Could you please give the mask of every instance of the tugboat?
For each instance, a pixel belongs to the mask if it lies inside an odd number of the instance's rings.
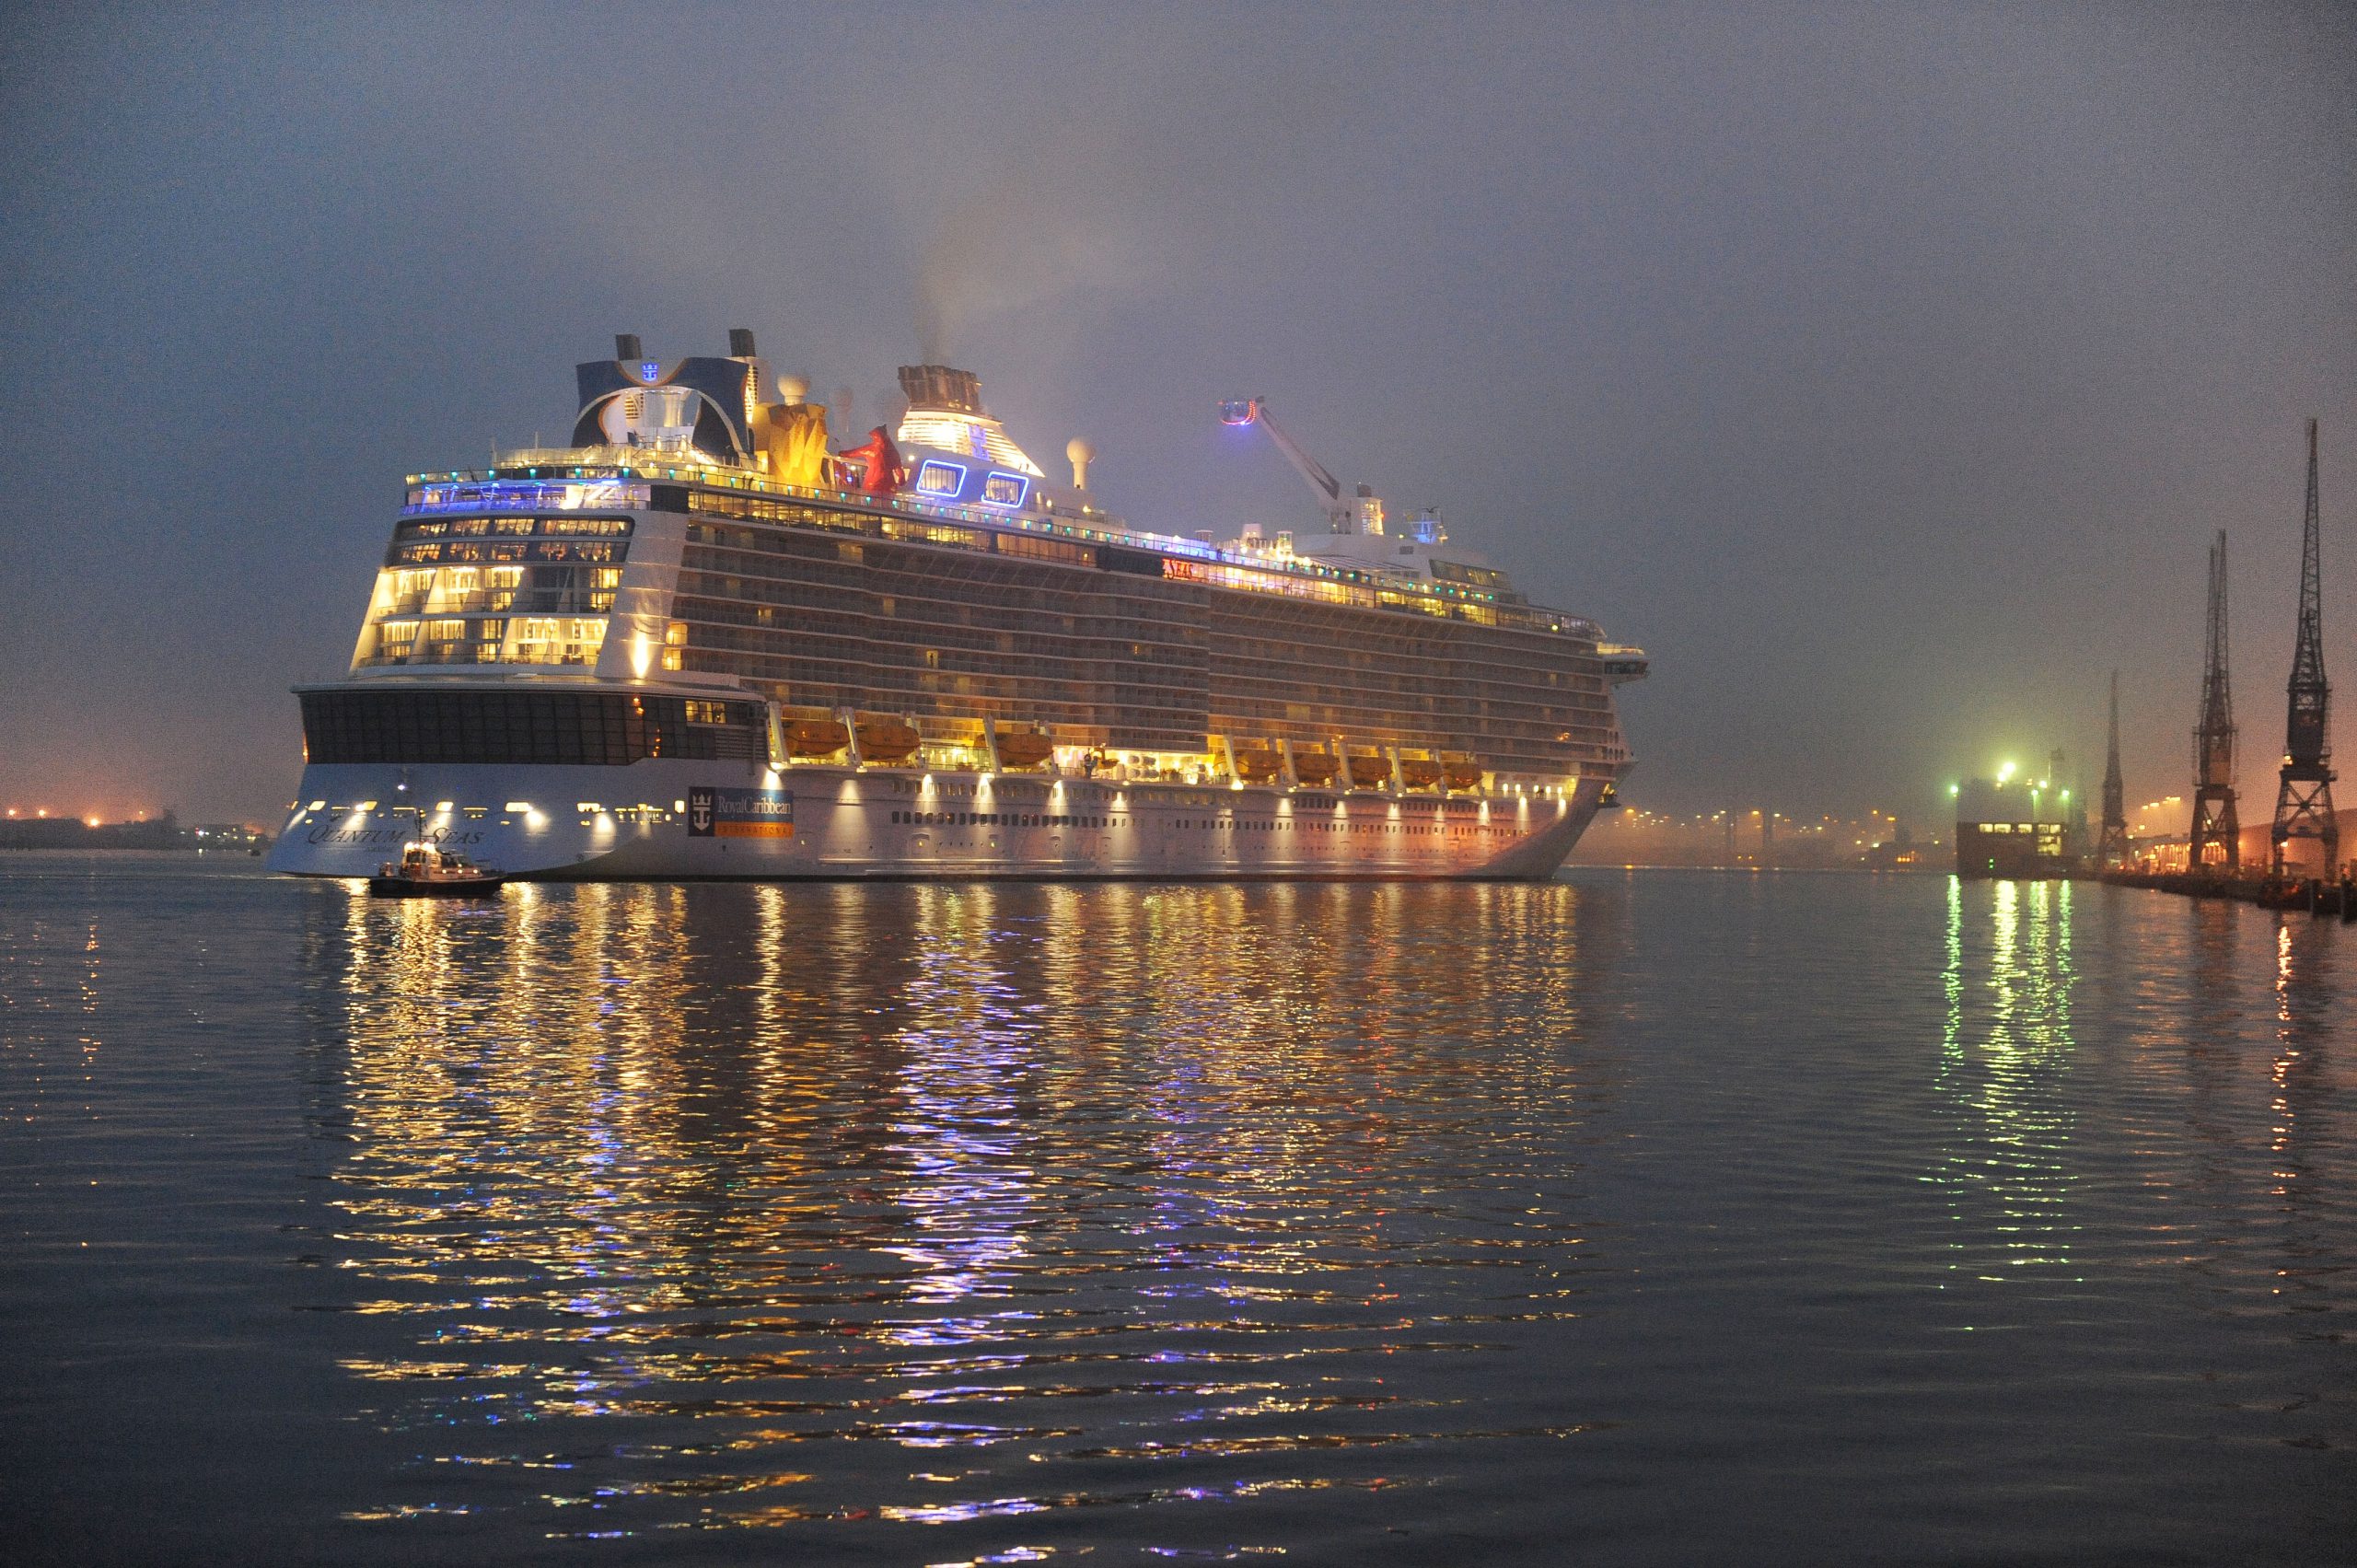
[[[381,863],[367,885],[372,897],[463,897],[496,892],[506,881],[506,874],[476,865],[458,852],[442,850],[429,843],[414,842],[405,846],[401,861]]]

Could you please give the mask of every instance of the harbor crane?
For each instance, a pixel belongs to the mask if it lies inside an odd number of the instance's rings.
[[[2214,862],[2230,876],[2239,871],[2239,837],[2235,757],[2237,730],[2232,715],[2228,659],[2228,590],[2225,530],[2220,529],[2210,554],[2208,624],[2200,716],[2195,734],[2195,786],[2189,842],[2189,869],[2198,874]]]
[[[2321,875],[2328,880],[2340,872],[2340,836],[2331,787],[2336,774],[2330,764],[2328,727],[2328,687],[2322,658],[2316,419],[2307,421],[2307,465],[2298,623],[2293,666],[2290,679],[2287,737],[2271,831],[2273,880],[2284,882],[2291,840],[2316,839],[2321,852]]]
[[[1330,532],[1345,535],[1358,530],[1355,524],[1362,513],[1368,510],[1343,497],[1341,482],[1312,458],[1271,416],[1263,397],[1222,401],[1217,407],[1224,425],[1239,428],[1258,425],[1318,495]],[[1382,533],[1380,504],[1372,509],[1373,526],[1365,531]],[[1371,500],[1372,495],[1362,487],[1361,494]]]

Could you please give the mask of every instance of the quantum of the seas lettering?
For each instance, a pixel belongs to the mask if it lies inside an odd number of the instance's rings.
[[[483,842],[484,834],[480,831],[429,828],[420,833],[400,829],[360,828],[353,829],[322,826],[312,830],[306,837],[306,842],[314,845],[402,844],[413,842],[443,846],[477,844]]]

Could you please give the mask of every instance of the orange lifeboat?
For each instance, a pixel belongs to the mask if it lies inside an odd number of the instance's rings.
[[[840,751],[849,743],[850,732],[840,721],[830,720],[796,720],[786,723],[783,729],[789,754],[795,757],[819,757]]]
[[[1387,785],[1391,780],[1391,764],[1387,758],[1377,756],[1353,755],[1347,760],[1352,786],[1361,788],[1371,788]]]
[[[1256,784],[1266,783],[1278,777],[1282,768],[1282,759],[1277,753],[1264,749],[1237,749],[1234,754],[1237,775],[1246,782]]]
[[[1053,753],[1053,738],[1037,731],[998,731],[995,742],[1000,765],[1010,770],[1034,767],[1048,760]]]
[[[1401,775],[1407,786],[1414,790],[1428,790],[1438,784],[1444,776],[1444,768],[1440,762],[1422,759],[1402,759],[1399,765]]]
[[[1446,779],[1451,789],[1470,791],[1480,787],[1483,771],[1479,761],[1457,761],[1446,763]]]
[[[1329,784],[1340,771],[1340,759],[1325,752],[1297,752],[1293,759],[1295,777],[1304,784],[1323,785]]]
[[[904,761],[918,751],[922,738],[915,728],[896,719],[862,719],[855,727],[862,757],[866,762],[888,765]]]

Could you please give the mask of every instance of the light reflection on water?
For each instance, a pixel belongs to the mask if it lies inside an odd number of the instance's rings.
[[[1948,890],[1946,962],[1941,980],[1947,1005],[1936,1080],[1941,1095],[1954,1106],[1955,1126],[1934,1171],[1956,1213],[1980,1209],[2003,1251],[1996,1257],[1958,1243],[1956,1268],[1978,1270],[1983,1279],[2003,1280],[2008,1268],[2068,1264],[2073,1230],[2072,1172],[2066,1157],[2073,1116],[2065,1081],[2073,1067],[2072,925],[2073,886],[2067,882],[1998,882],[1986,888],[1991,904],[1967,936],[1967,886],[1952,878]]]
[[[1521,887],[519,887],[480,907],[367,901],[342,888],[29,856],[0,867],[0,1515],[52,1559],[1019,1562],[1081,1554],[1457,1562],[2334,1561],[2357,1532],[2357,1034],[2341,925],[2117,889],[1891,878],[1585,874],[1570,885]]]
[[[923,1524],[1099,1505],[1232,1499],[1266,1491],[1430,1485],[1434,1460],[1382,1451],[1439,1446],[1456,1467],[1493,1433],[1434,1365],[1503,1357],[1502,1333],[1564,1320],[1587,1238],[1554,1199],[1578,1178],[1577,1139],[1610,1108],[1611,1063],[1584,1053],[1583,1003],[1609,980],[1588,949],[1611,944],[1573,887],[1457,889],[1258,888],[523,889],[497,910],[322,903],[319,960],[342,977],[341,1064],[316,1115],[352,1141],[333,1168],[338,1309],[405,1324],[380,1353],[344,1359],[381,1419],[425,1446],[414,1473],[351,1516],[387,1519],[421,1508],[535,1513],[563,1536],[871,1518]],[[1525,1191],[1469,1212],[1448,1191],[1471,1171]]]

